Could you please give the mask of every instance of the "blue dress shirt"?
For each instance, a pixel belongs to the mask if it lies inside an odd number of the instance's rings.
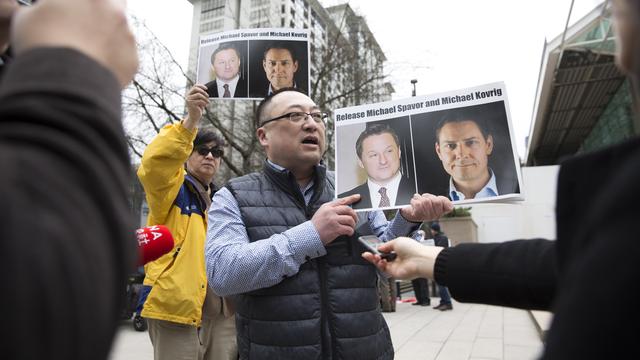
[[[250,242],[237,201],[228,189],[224,187],[214,195],[208,215],[208,228],[205,249],[205,261],[209,285],[220,297],[243,293],[262,288],[270,287],[279,283],[286,277],[294,276],[298,271],[300,266],[310,258],[317,258],[326,254],[325,248],[313,223],[309,220],[278,234],[258,241]],[[390,223],[381,210],[358,214],[366,217],[373,233],[385,241],[401,236],[405,236],[418,228],[420,224],[407,221],[398,213]],[[313,194],[313,182],[301,189],[307,205]],[[284,171],[281,167],[271,163],[274,168]]]
[[[491,169],[489,169],[491,175],[490,179],[486,185],[475,195],[474,199],[478,199],[492,197],[497,196],[498,194],[495,175]],[[450,178],[450,182],[449,189],[450,199],[453,201],[465,200],[465,195],[461,192],[457,190],[454,183],[452,178]]]

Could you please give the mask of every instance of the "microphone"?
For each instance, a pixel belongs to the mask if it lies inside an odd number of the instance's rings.
[[[149,262],[155,260],[169,252],[173,249],[174,244],[174,240],[168,228],[163,225],[155,225],[141,228],[136,230],[136,236],[138,241],[139,257],[139,261],[138,265],[144,265]]]

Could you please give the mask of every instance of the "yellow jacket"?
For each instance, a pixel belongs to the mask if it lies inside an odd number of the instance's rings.
[[[148,225],[164,224],[171,232],[175,242],[173,250],[145,266],[145,285],[153,286],[142,311],[142,317],[158,319],[196,326],[200,326],[203,305],[207,291],[207,281],[204,256],[204,244],[207,229],[206,206],[195,191],[192,178],[186,175],[184,164],[192,152],[193,142],[198,130],[190,131],[180,124],[166,125],[158,135],[146,148],[137,174],[144,188],[149,209]],[[222,305],[221,298],[214,296],[219,310]]]

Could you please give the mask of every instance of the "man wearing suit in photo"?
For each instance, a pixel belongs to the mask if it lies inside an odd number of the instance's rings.
[[[234,46],[230,44],[222,44],[211,54],[211,63],[212,69],[215,75],[215,79],[205,84],[209,97],[214,98],[246,98],[248,93],[247,88],[247,83],[245,78],[241,76],[242,63],[240,51]]]
[[[410,203],[411,198],[416,191],[415,186],[400,171],[401,158],[400,143],[397,135],[393,129],[385,124],[377,124],[367,128],[361,133],[356,142],[356,151],[358,158],[358,165],[366,171],[368,178],[366,182],[338,196],[344,197],[354,194],[361,194],[361,200],[353,205],[353,209],[365,209],[375,207],[382,208],[399,205],[406,205]]]
[[[269,83],[266,93],[262,97],[270,95],[274,92],[284,88],[296,88],[306,93],[306,84],[299,84],[296,80],[296,76],[301,66],[295,50],[288,42],[283,41],[279,41],[271,44],[265,49],[262,64],[266,77]]]

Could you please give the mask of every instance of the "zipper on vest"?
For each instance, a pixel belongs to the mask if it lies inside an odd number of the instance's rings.
[[[327,279],[327,270],[326,261],[322,258],[317,258],[318,271],[320,283],[321,307],[321,335],[322,357],[324,359],[336,359],[335,334],[329,318],[331,312],[329,302]],[[329,334],[329,338],[326,337],[327,333]]]

